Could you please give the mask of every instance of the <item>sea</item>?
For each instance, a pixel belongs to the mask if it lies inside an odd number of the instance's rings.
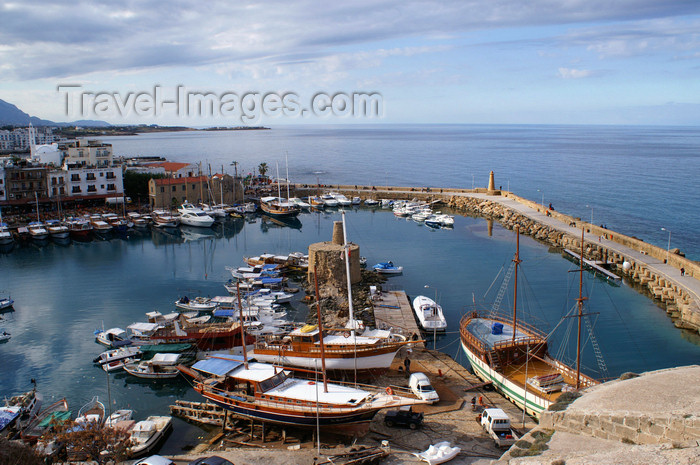
[[[694,128],[579,126],[422,126],[274,127],[268,130],[179,132],[103,138],[122,156],[162,156],[172,161],[201,162],[204,171],[233,173],[235,160],[239,174],[252,172],[266,162],[272,176],[288,177],[295,183],[386,185],[433,187],[484,187],[492,169],[498,186],[560,210],[595,222],[665,247],[671,230],[671,244],[696,260],[700,254],[700,217],[693,213],[699,194],[696,184],[700,138]],[[138,421],[150,415],[167,415],[175,399],[200,400],[187,380],[145,382],[121,373],[107,375],[91,362],[104,348],[94,341],[95,329],[125,326],[145,319],[146,311],[172,312],[179,297],[226,295],[223,283],[231,277],[227,267],[241,266],[244,256],[307,250],[309,244],[331,239],[333,222],[342,220],[340,210],[300,214],[298,223],[284,225],[261,216],[231,219],[210,229],[182,227],[174,233],[152,230],[87,242],[28,244],[0,254],[0,296],[9,295],[16,301],[13,311],[1,314],[0,326],[12,334],[11,340],[0,345],[0,395],[7,397],[28,390],[34,378],[47,403],[66,397],[74,413],[96,394],[113,409],[132,408]],[[357,244],[370,265],[389,260],[404,267],[404,274],[390,277],[383,287],[438,299],[449,322],[445,335],[425,335],[429,345],[468,365],[458,343],[459,320],[468,310],[489,306],[503,286],[502,310],[512,306],[512,289],[501,283],[515,251],[515,233],[485,219],[457,214],[453,229],[433,229],[380,208],[352,207],[345,213],[348,239]],[[664,309],[627,280],[617,287],[585,272],[587,323],[584,327],[583,367],[588,374],[603,378],[700,362],[700,336],[674,327]],[[566,361],[573,361],[576,335],[573,318],[565,318],[575,307],[578,290],[576,268],[557,251],[528,237],[521,237],[522,281],[518,306],[529,321],[550,334],[551,351]],[[160,452],[173,453],[188,449],[212,432],[175,419],[175,428]],[[287,307],[289,318],[303,322],[308,311],[301,291]]]

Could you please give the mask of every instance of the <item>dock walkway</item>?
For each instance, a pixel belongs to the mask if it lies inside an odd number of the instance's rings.
[[[383,292],[373,298],[373,309],[375,317],[375,321],[378,327],[385,325],[385,326],[395,328],[400,328],[404,334],[410,336],[414,334],[420,336],[420,331],[416,322],[413,310],[406,294],[404,291],[390,291]],[[424,343],[418,343],[417,347],[424,348]]]

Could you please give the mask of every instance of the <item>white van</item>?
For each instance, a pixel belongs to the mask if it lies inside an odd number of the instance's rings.
[[[419,372],[410,374],[409,383],[409,387],[415,395],[421,399],[430,403],[437,403],[439,400],[439,395],[432,386],[427,376],[424,373]]]

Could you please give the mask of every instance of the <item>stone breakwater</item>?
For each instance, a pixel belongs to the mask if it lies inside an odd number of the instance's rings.
[[[651,296],[664,304],[667,312],[677,327],[700,332],[700,295],[684,286],[671,276],[652,267],[646,260],[651,258],[668,264],[677,274],[682,267],[687,277],[700,278],[700,264],[633,237],[628,236],[585,222],[580,219],[552,210],[548,210],[539,204],[505,191],[482,189],[450,189],[389,186],[385,187],[341,185],[316,187],[296,185],[295,195],[315,195],[322,191],[331,189],[342,193],[349,197],[358,196],[362,199],[411,199],[428,202],[441,201],[457,211],[498,221],[506,228],[514,229],[516,225],[520,227],[520,231],[554,247],[570,249],[578,253],[581,249],[580,228],[584,226],[586,235],[589,239],[585,240],[584,257],[591,260],[607,261],[620,274],[639,286]],[[504,201],[513,201],[529,213],[535,213],[557,221],[557,225],[548,225],[504,204]]]
[[[637,239],[625,236],[609,230],[586,223],[582,223],[579,218],[575,218],[550,210],[549,215],[571,226],[584,227],[588,236],[596,238],[590,241],[584,240],[584,257],[591,260],[608,262],[619,273],[642,286],[654,298],[665,304],[667,312],[674,319],[677,327],[700,331],[700,308],[690,292],[674,280],[650,268],[642,261],[628,254],[621,253],[604,244],[597,242],[599,238],[605,238],[607,243],[611,241],[640,251],[643,256],[663,257],[666,251]],[[520,232],[555,247],[570,249],[578,253],[581,249],[581,238],[551,226],[543,224],[496,201],[466,196],[450,196],[446,203],[452,208],[499,221],[505,228],[514,229],[518,225]],[[669,264],[678,261],[678,268],[684,267],[688,275],[700,275],[697,264],[672,253],[669,257]],[[542,210],[541,206],[525,199],[515,198],[520,203],[525,204],[538,211]],[[510,194],[510,198],[516,197]]]

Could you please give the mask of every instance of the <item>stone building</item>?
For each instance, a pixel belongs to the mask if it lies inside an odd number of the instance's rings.
[[[177,178],[150,179],[149,184],[149,204],[151,208],[166,209],[177,206],[187,201],[191,203],[198,204],[202,202],[216,204],[220,203],[222,192],[224,203],[231,205],[242,201],[243,195],[242,185],[238,184],[234,190],[234,179],[229,175],[215,175],[211,180],[205,176]]]

